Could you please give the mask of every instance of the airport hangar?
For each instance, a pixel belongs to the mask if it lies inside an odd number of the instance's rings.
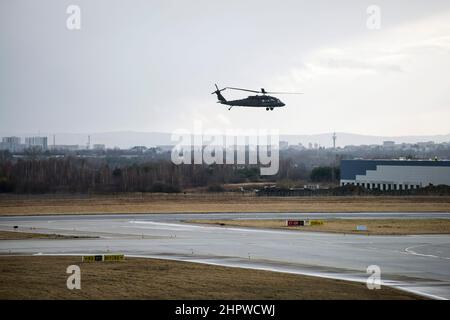
[[[391,190],[401,190],[416,189],[432,185],[450,185],[450,161],[414,160],[341,160],[340,172],[341,176],[340,185],[355,185],[364,187],[368,189]]]

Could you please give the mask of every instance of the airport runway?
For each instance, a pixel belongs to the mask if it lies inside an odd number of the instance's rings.
[[[67,254],[120,252],[132,256],[156,257],[230,266],[262,269],[303,274],[307,274],[365,282],[368,276],[365,269],[370,265],[380,266],[382,283],[437,298],[450,299],[450,235],[380,236],[348,235],[291,231],[192,225],[180,222],[182,220],[196,219],[265,218],[295,218],[312,217],[324,219],[328,217],[355,218],[406,218],[410,217],[423,218],[431,217],[450,218],[450,213],[376,213],[312,214],[258,213],[253,214],[219,213],[217,214],[178,214],[59,216],[0,217],[0,230],[12,230],[12,226],[18,226],[19,230],[29,232],[68,234],[99,237],[93,239],[47,240],[26,240],[0,241],[0,254]]]

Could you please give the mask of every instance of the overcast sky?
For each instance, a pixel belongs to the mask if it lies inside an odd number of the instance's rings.
[[[179,128],[192,129],[195,120],[201,120],[206,128],[256,128],[279,129],[281,133],[311,134],[334,131],[376,135],[417,135],[450,133],[450,1],[392,1],[260,1],[202,1],[134,0],[127,1],[99,0],[1,0],[0,5],[0,132],[53,132],[154,131],[170,132]],[[224,86],[233,86],[280,91],[293,90],[306,93],[298,96],[278,96],[287,104],[285,108],[267,112],[263,109],[235,108],[230,111],[215,101],[214,83]],[[66,9],[71,3],[81,7],[81,30],[68,30]],[[367,7],[374,4],[381,8],[381,28],[373,31],[367,27]],[[245,97],[246,93],[224,91],[226,99]]]

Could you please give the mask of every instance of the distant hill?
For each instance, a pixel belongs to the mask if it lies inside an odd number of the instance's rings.
[[[70,145],[77,144],[81,146],[85,146],[88,140],[88,134],[91,138],[91,146],[94,144],[104,144],[109,148],[117,147],[122,148],[127,148],[135,146],[143,146],[150,147],[160,145],[172,145],[175,143],[170,140],[170,133],[150,132],[116,131],[118,132],[86,133],[55,133],[55,142],[58,146],[63,144]],[[336,132],[337,138],[336,145],[342,147],[348,145],[359,145],[380,144],[384,141],[394,141],[397,143],[411,143],[433,141],[436,143],[446,142],[450,142],[450,134],[442,135],[416,136],[375,136]],[[290,145],[301,143],[307,148],[309,143],[328,147],[332,146],[332,133],[322,133],[324,134],[304,135],[281,135],[280,140],[289,142]],[[27,136],[34,136],[37,134],[17,133],[11,133],[6,132],[0,133],[0,137],[13,135],[18,136],[23,138]],[[41,133],[42,136],[47,136],[49,145],[53,144],[53,133]]]

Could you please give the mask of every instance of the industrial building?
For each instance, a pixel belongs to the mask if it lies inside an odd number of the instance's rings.
[[[51,150],[56,151],[67,151],[71,152],[76,151],[80,149],[79,145],[56,145],[56,144],[51,146]]]
[[[38,148],[42,150],[48,150],[47,137],[35,136],[37,137],[26,137],[24,145],[21,142],[21,137],[11,136],[9,137],[2,137],[2,141],[0,143],[0,150],[7,150],[11,152],[22,152],[28,148]]]
[[[11,152],[21,151],[23,148],[21,144],[21,138],[19,137],[12,136],[10,137],[4,137],[3,136],[2,141],[0,144],[0,150],[8,150]]]
[[[41,137],[38,136],[34,137],[26,137],[25,139],[25,143],[29,148],[32,147],[37,147],[43,150],[47,150],[48,148],[47,137]]]
[[[415,189],[432,185],[450,185],[450,161],[402,160],[341,160],[341,178],[340,182],[341,186],[350,184],[364,187],[368,189],[391,190],[400,190]]]
[[[105,144],[94,144],[93,146],[93,150],[98,151],[105,151],[106,149],[106,148]]]

